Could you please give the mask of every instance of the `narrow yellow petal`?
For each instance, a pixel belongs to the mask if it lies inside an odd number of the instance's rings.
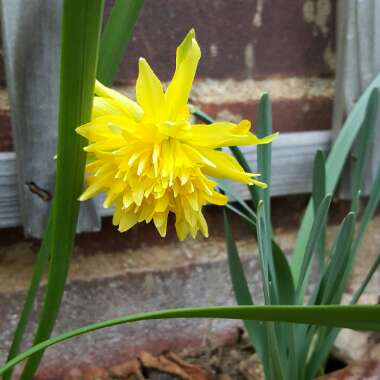
[[[277,133],[260,139],[250,132],[251,123],[247,120],[243,120],[238,124],[227,122],[217,122],[209,125],[201,124],[196,124],[178,134],[178,138],[192,145],[211,148],[215,148],[231,146],[265,144],[270,142],[277,137]]]
[[[118,107],[129,116],[133,118],[138,121],[142,119],[143,115],[143,110],[138,104],[127,97],[118,92],[103,85],[98,81],[96,81],[95,86],[95,94],[99,96],[113,100]]]
[[[119,224],[122,211],[122,206],[120,200],[116,202],[112,222],[113,225],[116,226]]]
[[[98,194],[104,187],[106,183],[113,175],[113,173],[108,173],[108,174],[100,178],[94,177],[91,178],[97,178],[93,182],[82,194],[79,198],[80,202],[88,199]]]
[[[138,220],[137,215],[130,211],[123,211],[122,209],[121,213],[119,225],[119,230],[120,232],[124,232],[128,230],[138,223]]]
[[[262,188],[265,189],[269,186],[266,183],[252,179],[252,184]]]
[[[96,117],[107,115],[118,114],[122,115],[123,114],[123,110],[118,107],[116,103],[112,100],[108,98],[106,98],[95,96],[93,101],[92,118],[93,119],[98,118]]]
[[[270,135],[266,136],[262,138],[259,138],[255,135],[251,133],[250,134],[247,145],[255,145],[266,144],[270,143],[278,137],[279,133],[280,132],[277,132]]]
[[[168,212],[163,212],[165,213],[157,213],[153,216],[153,220],[156,227],[161,237],[165,237],[166,235],[167,230],[167,226]]]
[[[228,201],[228,197],[227,196],[216,191],[213,191],[213,194],[209,196],[210,195],[206,195],[206,198],[209,203],[216,205],[222,206],[226,205]]]
[[[164,98],[164,93],[161,82],[154,73],[145,59],[140,58],[139,63],[139,73],[136,85],[136,97],[138,102],[144,111],[144,120],[147,119],[157,122],[161,121],[163,112]]]
[[[183,221],[177,222],[175,223],[175,227],[177,235],[180,241],[183,241],[187,237],[190,232],[189,226],[184,219]]]
[[[182,114],[187,104],[191,88],[201,55],[201,51],[195,37],[195,33],[193,28],[187,35],[177,49],[176,58],[176,69],[171,82],[165,94],[166,102],[166,115],[168,120],[177,121]]]
[[[201,169],[205,174],[213,177],[231,179],[231,180],[247,184],[253,184],[252,176],[256,176],[252,173],[246,173],[234,157],[224,152],[218,151],[213,150],[205,148],[198,148],[202,155],[212,162],[213,162],[214,166],[205,166]]]
[[[198,227],[204,237],[208,237],[209,235],[207,222],[202,213],[203,212],[199,212],[198,217]]]

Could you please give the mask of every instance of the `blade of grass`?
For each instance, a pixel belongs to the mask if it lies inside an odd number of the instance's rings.
[[[313,173],[312,196],[313,202],[314,218],[315,218],[318,208],[322,201],[326,195],[326,175],[325,162],[324,155],[322,150],[318,150],[315,156],[314,163]],[[320,274],[324,271],[325,251],[326,230],[324,228],[321,232],[320,238],[317,244],[316,250],[319,272]]]
[[[344,164],[357,135],[365,116],[366,109],[369,97],[373,89],[380,86],[380,74],[372,82],[356,103],[352,111],[345,122],[333,146],[326,163],[326,193],[333,193],[340,177]],[[293,252],[292,263],[292,269],[296,283],[301,273],[301,267],[304,253],[313,220],[312,202],[310,201],[306,210],[299,230],[295,247]]]
[[[33,308],[40,284],[41,278],[46,268],[50,250],[51,218],[51,214],[50,212],[48,224],[45,234],[46,237],[43,240],[35,262],[31,281],[26,295],[25,300],[13,338],[6,362],[9,361],[19,353],[25,331]],[[12,380],[12,369],[9,371],[4,373],[3,380]]]
[[[34,340],[34,345],[49,338],[59,311],[74,241],[79,205],[78,198],[82,190],[86,156],[83,150],[85,140],[75,133],[75,128],[89,121],[91,116],[100,31],[104,4],[104,0],[84,0],[80,2],[73,0],[63,0],[63,10],[61,51],[61,69],[58,138],[56,179],[52,218],[51,242],[51,256],[48,279],[43,307],[40,316],[37,330]],[[20,380],[31,380],[38,366],[43,353],[42,351],[29,359],[21,375]]]
[[[97,73],[97,79],[105,85],[110,86],[115,78],[123,58],[124,53],[132,36],[133,31],[144,3],[144,0],[116,0],[111,11],[110,15],[102,35],[100,44],[98,68]]]
[[[232,306],[210,307],[183,309],[171,309],[132,315],[96,323],[70,331],[66,333],[37,344],[28,350],[20,354],[5,365],[0,370],[0,375],[17,364],[29,357],[47,348],[77,336],[89,333],[98,330],[117,325],[147,320],[151,320],[181,318],[216,318],[289,322],[293,323],[314,324],[324,326],[342,327],[361,330],[371,330],[380,331],[380,305],[357,305],[299,306],[268,306],[255,305],[251,306]]]

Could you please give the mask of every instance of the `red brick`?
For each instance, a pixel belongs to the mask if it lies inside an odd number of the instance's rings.
[[[287,99],[279,100],[273,102],[273,130],[283,132],[296,132],[308,130],[326,130],[331,128],[333,100],[328,97],[314,97],[311,99],[299,99],[291,100]],[[218,117],[219,113],[228,111],[232,115],[240,119],[245,118],[252,121],[253,125],[256,118],[258,102],[254,101],[248,102],[243,102],[215,104],[199,104],[200,108],[207,113],[214,117]]]
[[[231,78],[240,79],[249,77],[260,78],[274,76],[317,76],[324,77],[333,75],[332,69],[324,58],[327,47],[334,49],[335,29],[335,0],[331,0],[331,12],[326,21],[326,33],[321,32],[315,24],[306,21],[303,13],[304,1],[270,0],[263,1],[262,27],[255,26],[253,22],[258,0],[218,0],[214,1],[190,0],[152,0],[146,2],[118,77],[118,83],[131,84],[136,77],[138,57],[142,56],[148,59],[162,80],[170,80],[175,63],[175,48],[191,27],[195,27],[203,55],[199,70],[199,78]],[[254,53],[253,68],[247,67],[245,60],[245,51],[250,43],[253,47]],[[212,46],[217,46],[218,55],[213,54]]]
[[[13,149],[13,141],[12,137],[11,124],[10,115],[8,111],[6,111],[0,110],[0,152],[8,151],[12,151]]]

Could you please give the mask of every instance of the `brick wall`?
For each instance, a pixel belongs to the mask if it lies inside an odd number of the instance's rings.
[[[116,81],[116,86],[125,87],[133,85],[137,74],[137,60],[141,55],[147,59],[162,80],[169,81],[175,65],[175,48],[191,27],[195,28],[203,54],[192,96],[192,100],[213,116],[231,120],[243,117],[254,120],[257,101],[262,91],[267,91],[273,99],[274,129],[281,131],[292,131],[330,129],[331,119],[334,69],[335,13],[335,0],[146,0],[145,6]],[[11,127],[7,97],[2,53],[0,59],[0,151],[12,151]],[[107,1],[107,14],[113,2]]]
[[[232,118],[245,117],[254,121],[257,101],[263,91],[269,92],[273,100],[274,128],[280,131],[293,131],[329,129],[331,122],[334,66],[335,18],[335,0],[206,0],[170,0],[162,1],[148,0],[118,76],[116,85],[125,86],[133,84],[136,78],[138,57],[145,57],[162,80],[170,80],[174,66],[174,54],[176,46],[191,27],[195,27],[202,52],[202,59],[191,99],[215,117]]]

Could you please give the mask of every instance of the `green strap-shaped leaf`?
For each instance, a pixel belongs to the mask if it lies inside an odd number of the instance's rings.
[[[20,316],[13,338],[7,359],[8,362],[19,353],[22,342],[35,301],[43,273],[46,269],[50,250],[51,217],[51,213],[50,211],[48,225],[44,235],[47,236],[43,240],[35,261],[32,278],[27,292],[24,304],[22,308]],[[11,370],[3,374],[3,380],[12,380],[12,370]]]
[[[80,125],[89,121],[91,116],[100,33],[104,4],[103,0],[64,0],[63,8],[61,48],[61,66],[57,158],[57,165],[51,230],[47,238],[51,245],[49,272],[44,301],[39,319],[37,330],[34,340],[34,345],[49,338],[57,318],[62,298],[73,246],[79,209],[78,197],[82,191],[82,187],[86,157],[83,148],[86,142],[83,138],[76,134],[75,129]],[[42,351],[29,359],[21,375],[20,380],[31,380],[38,366],[43,353]]]
[[[253,172],[250,166],[246,160],[243,154],[239,148],[234,146],[229,147],[231,152],[236,159],[242,167],[246,172]],[[192,113],[201,120],[207,124],[211,124],[215,122],[215,120],[205,113],[197,108],[193,107],[192,109]],[[247,185],[254,207],[257,208],[259,201],[259,196],[257,187],[253,185]]]
[[[331,201],[331,196],[329,193],[324,199],[318,208],[315,219],[314,219],[307,243],[301,266],[300,274],[296,288],[297,300],[303,304],[303,298],[305,286],[307,282],[308,276],[310,270],[312,258],[318,243],[322,231],[325,227],[329,208]]]
[[[258,169],[261,175],[262,180],[267,183],[268,187],[265,189],[258,189],[259,198],[262,203],[261,210],[262,211],[260,224],[261,228],[260,238],[265,240],[265,242],[258,242],[265,251],[260,252],[264,255],[268,272],[268,276],[267,280],[273,284],[272,289],[269,291],[274,293],[275,301],[272,298],[272,303],[279,303],[279,288],[277,284],[276,272],[274,262],[271,242],[272,238],[272,233],[270,209],[270,192],[271,170],[271,157],[272,153],[270,144],[257,145],[257,159]],[[261,97],[258,109],[256,124],[256,130],[258,137],[262,137],[270,135],[272,131],[271,102],[268,95],[266,93]]]
[[[243,269],[230,225],[226,211],[224,210],[223,214],[224,218],[224,225],[225,237],[227,249],[229,270],[232,284],[236,300],[239,305],[253,305],[254,303],[251,296],[244,270]],[[262,363],[266,360],[265,355],[265,344],[266,346],[265,337],[265,328],[263,323],[258,321],[245,321],[245,326],[251,341]]]
[[[216,180],[218,184],[218,186],[228,197],[230,202],[231,201],[235,201],[248,213],[250,218],[255,222],[256,222],[256,214],[248,204],[232,189],[231,188],[226,181],[220,180]]]
[[[264,202],[261,200],[258,205],[257,212],[257,238],[259,254],[260,267],[265,304],[270,305],[279,304],[279,299],[277,279],[274,267],[274,262],[272,252],[272,246],[268,228]],[[266,336],[267,341],[266,346],[268,348],[267,353],[269,357],[268,370],[271,379],[284,379],[286,367],[286,360],[283,349],[284,345],[280,346],[279,341],[281,337],[281,326],[271,323],[265,323],[267,333]]]
[[[316,214],[318,208],[321,203],[326,195],[326,179],[325,160],[324,155],[322,150],[318,150],[315,156],[313,170],[312,198],[313,202],[314,214]]]
[[[322,367],[326,361],[334,342],[340,331],[339,327],[333,329],[329,329],[328,332],[319,346],[318,349],[314,350],[314,353],[305,367],[306,375],[305,379],[313,379],[317,373],[318,369]],[[380,256],[379,254],[371,266],[365,278],[360,286],[353,296],[350,303],[352,305],[356,304],[360,297],[364,292],[368,284],[379,267],[380,265]]]
[[[115,77],[124,52],[132,35],[133,29],[138,17],[143,4],[143,0],[116,0],[102,37],[100,56],[100,61],[98,67],[98,75],[100,80],[106,85],[110,85]],[[36,296],[43,270],[45,266],[50,248],[48,238],[50,232],[46,231],[43,242],[37,257],[31,282],[15,332],[8,356],[8,360],[14,356],[18,352]],[[4,374],[4,380],[11,380],[12,372]]]
[[[314,162],[313,173],[312,195],[314,214],[314,219],[317,212],[318,207],[326,196],[326,177],[325,160],[324,155],[322,150],[318,150],[315,156]],[[326,231],[324,228],[321,232],[320,238],[317,245],[316,250],[319,272],[322,273],[324,269],[325,255],[325,249]]]
[[[272,244],[273,257],[278,289],[279,304],[288,305],[294,304],[295,300],[295,290],[290,266],[286,257],[283,252],[276,244]],[[283,355],[287,360],[285,367],[288,373],[287,378],[297,379],[296,373],[299,363],[298,357],[296,354],[296,326],[285,323],[276,323],[277,327],[277,332],[279,336],[279,340],[281,347],[284,351]]]
[[[260,179],[269,186],[265,189],[258,188],[259,197],[264,203],[264,207],[266,214],[266,221],[270,230],[270,191],[271,173],[272,151],[272,144],[263,144],[257,146],[257,157],[258,171],[261,175]],[[272,118],[271,101],[268,94],[263,94],[260,99],[256,121],[256,132],[258,137],[261,138],[272,134]]]
[[[362,330],[369,330],[380,331],[380,305],[353,305],[347,306],[343,305],[325,306],[264,306],[254,305],[252,306],[241,306],[209,307],[185,309],[171,309],[132,315],[96,323],[74,330],[40,343],[14,358],[0,369],[0,375],[17,364],[29,357],[47,348],[77,336],[101,329],[117,325],[147,320],[151,320],[181,318],[215,318],[236,319],[264,321],[277,321],[319,325],[324,326],[341,327]]]
[[[271,212],[271,197],[270,193],[272,158],[272,144],[257,145],[257,157],[258,171],[261,175],[260,179],[269,186],[265,189],[258,188],[257,192],[261,201],[263,201],[263,205],[266,233],[264,237],[267,241],[268,252],[267,250],[268,260],[269,280],[272,285],[270,290],[272,294],[271,304],[290,304],[294,303],[294,291],[293,280],[287,260],[281,249],[276,244],[271,244],[272,237]],[[276,372],[272,374],[272,379],[291,378],[295,378],[298,364],[293,345],[294,339],[294,332],[293,327],[283,323],[277,323],[269,326],[268,341],[270,348],[269,355],[272,359],[271,367]],[[256,135],[261,138],[272,134],[272,110],[270,97],[266,94],[263,94],[260,99],[256,120]]]
[[[347,285],[350,272],[351,274],[354,258],[352,252],[352,242],[354,233],[356,218],[355,213],[351,212],[344,218],[342,225],[337,237],[336,252],[332,253],[333,259],[330,265],[330,270],[328,271],[327,286],[323,295],[322,304],[339,304]],[[336,262],[334,259],[336,256]]]
[[[279,289],[279,303],[285,305],[285,304],[289,305],[294,303],[295,295],[295,291],[292,273],[288,260],[284,253],[276,244],[272,244],[272,248],[274,264],[276,272],[277,282]]]
[[[275,283],[274,285],[270,280],[270,258],[272,257],[270,240],[268,240],[268,231],[266,223],[265,215],[265,211],[263,209],[263,201],[260,201],[258,206],[257,213],[257,238],[259,254],[260,264],[260,268],[262,279],[262,283],[265,303],[266,305],[275,304],[276,302],[277,293],[275,293],[273,298],[272,288],[275,292],[277,288]]]
[[[360,286],[353,296],[351,302],[349,303],[353,304],[356,304],[368,285],[374,274],[376,272],[380,265],[380,254],[379,254],[374,261],[369,270],[361,285]]]
[[[239,147],[233,146],[229,147],[229,148],[231,152],[236,159],[246,172],[252,172],[252,170],[250,166],[246,160],[243,153],[242,152]],[[251,198],[253,204],[256,209],[260,199],[257,186],[253,185],[247,185],[248,190],[250,194]]]
[[[265,244],[268,250],[273,249],[275,260],[271,252],[266,263],[263,267],[268,269],[271,273],[271,282],[275,284],[278,276],[281,281],[281,286],[274,286],[267,290],[278,300],[276,301],[294,299],[294,287],[286,257],[280,248],[271,238],[271,232],[265,227],[265,236],[268,241]],[[276,341],[276,331],[278,334],[279,326],[266,325],[266,343],[267,347],[271,347],[271,354],[266,357],[264,363],[264,368],[267,376],[276,379],[282,377],[282,368],[286,367],[283,362],[281,365],[277,360],[280,355]],[[265,136],[271,133],[271,111],[270,100],[268,96],[264,95],[261,100],[258,113],[257,124],[257,132],[259,136]],[[237,196],[222,182],[219,187],[229,196],[231,200],[235,199],[248,212],[249,217],[231,205],[226,206],[242,217],[249,225],[256,236],[257,219],[256,214],[250,209],[248,205]],[[260,151],[260,155],[258,159],[263,165],[260,171],[264,171],[263,180],[270,183],[271,149],[267,145],[265,149]],[[270,195],[268,190],[259,195],[259,190],[253,186],[248,186],[254,206],[257,208],[260,197],[265,199],[268,211],[266,215],[267,220],[266,225],[270,225]],[[252,171],[240,149],[236,147],[231,147],[231,152],[243,168],[247,171]],[[202,120],[207,123],[213,123],[214,121],[211,117],[199,110],[193,109],[193,113]],[[268,357],[276,357],[276,362],[269,365],[268,361]],[[270,366],[277,368],[275,375],[269,371]],[[287,332],[292,330],[286,327]]]
[[[347,265],[349,265],[350,261],[353,232],[355,221],[355,214],[351,212],[345,218],[340,226],[332,247],[331,250],[329,263],[327,264],[318,284],[309,300],[309,304],[329,304],[333,302],[333,298],[335,294],[338,295],[338,291],[342,286],[339,284],[343,281]],[[348,273],[350,269],[348,268]]]
[[[144,2],[143,0],[116,0],[114,4],[105,28],[102,34],[100,46],[98,67],[97,74],[97,79],[105,85],[110,87],[116,76],[123,58],[124,53],[127,48]]]
[[[374,215],[380,200],[380,163],[379,163],[377,171],[372,187],[368,202],[363,214],[357,233],[357,235],[353,243],[354,256],[356,256],[363,241],[368,225],[370,221]]]
[[[250,217],[245,214],[240,210],[229,203],[228,202],[225,206],[225,208],[229,209],[237,215],[241,217],[253,230],[256,231],[256,219],[254,220]]]
[[[343,220],[332,248],[331,259],[316,289],[316,293],[312,296],[310,301],[319,304],[339,304],[344,291],[347,285],[348,277],[352,267],[352,252],[351,247],[355,223],[355,214],[351,212]],[[320,351],[328,353],[331,349],[337,333],[328,328],[324,328],[313,326],[309,326],[305,330],[306,334],[303,345],[305,351],[309,349],[309,355],[312,369],[307,370],[314,374],[320,368],[324,367],[324,361],[328,355],[320,354]]]
[[[367,105],[369,97],[373,89],[380,86],[380,74],[371,83],[370,85],[359,99],[344,124],[333,146],[326,163],[326,193],[333,193],[340,177],[344,164],[353,144],[364,119]],[[312,202],[310,202],[304,215],[301,226],[299,230],[297,239],[292,258],[292,271],[296,282],[298,281],[301,271],[301,267],[304,253],[312,224],[313,218]]]
[[[353,154],[355,161],[352,178],[352,200],[351,211],[357,212],[358,206],[358,202],[357,193],[362,190],[363,185],[366,172],[365,170],[370,156],[370,147],[373,141],[374,131],[377,115],[377,110],[379,103],[379,89],[373,89],[369,98],[363,123],[360,129]]]

